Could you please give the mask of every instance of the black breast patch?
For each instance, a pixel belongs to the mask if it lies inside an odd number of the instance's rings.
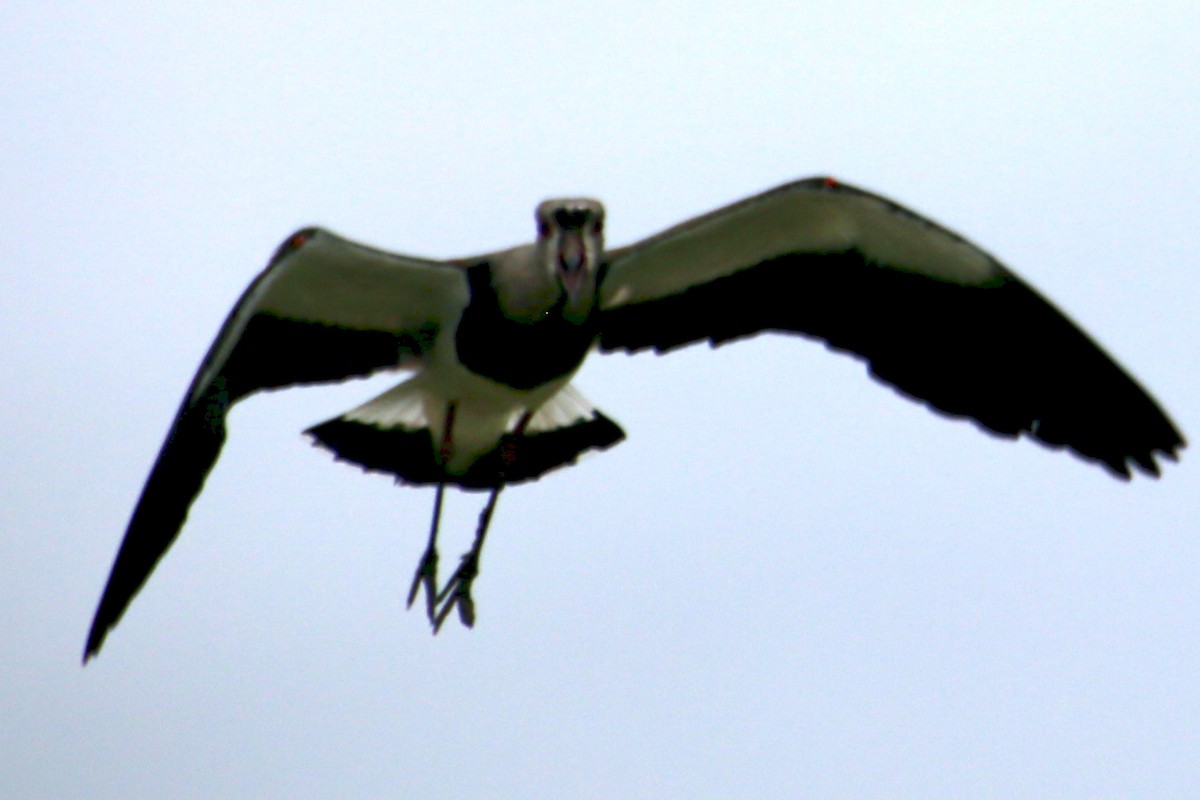
[[[491,280],[490,264],[485,263],[468,268],[471,297],[456,331],[455,343],[459,360],[474,373],[520,390],[529,390],[569,373],[579,366],[597,335],[596,314],[590,314],[583,324],[572,323],[562,317],[562,299],[548,310],[544,317],[532,323],[511,320],[503,311]]]

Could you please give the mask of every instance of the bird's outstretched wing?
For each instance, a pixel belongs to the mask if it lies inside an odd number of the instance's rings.
[[[671,349],[706,338],[715,344],[769,330],[806,334],[867,359],[872,374],[944,413],[971,417],[995,433],[1013,436],[1023,432],[1051,446],[1065,446],[1127,478],[1130,460],[1149,473],[1158,474],[1155,452],[1174,458],[1184,443],[1179,432],[1152,398],[1077,326],[990,255],[954,233],[886,199],[826,178],[816,178],[789,184],[694,219],[638,243],[608,253],[601,288],[600,348],[606,350]]]
[[[180,531],[190,507],[217,458],[224,441],[226,412],[234,402],[256,391],[304,383],[335,381],[421,360],[444,328],[451,329],[470,297],[465,272],[453,264],[391,254],[350,242],[320,228],[297,231],[282,244],[264,271],[249,286],[224,323],[185,396],[134,511],[91,626],[84,653],[84,662],[95,653]]]

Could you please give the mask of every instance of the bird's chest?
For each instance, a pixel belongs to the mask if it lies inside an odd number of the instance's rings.
[[[465,367],[476,374],[517,389],[529,390],[571,373],[579,366],[595,339],[597,314],[593,313],[582,323],[571,322],[562,316],[561,305],[556,305],[532,320],[515,320],[506,316],[490,287],[473,287],[472,297],[461,318],[455,334],[456,357]]]

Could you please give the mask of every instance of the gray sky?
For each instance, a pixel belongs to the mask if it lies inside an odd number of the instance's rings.
[[[892,197],[971,237],[1048,295],[1137,375],[1191,437],[1200,436],[1200,273],[1194,240],[1200,225],[1200,62],[1196,3],[1021,4],[960,4],[607,4],[448,4],[437,12],[368,4],[19,4],[0,20],[0,251],[4,456],[0,460],[0,793],[7,797],[526,797],[563,798],[1184,796],[1200,785],[1200,475],[1194,450],[1161,479],[1123,484],[1073,457],[941,419],[868,379],[861,364],[808,341],[777,338],[668,356],[596,357],[576,385],[630,434],[622,446],[501,498],[476,589],[479,625],[438,635],[402,605],[426,532],[433,494],[365,476],[308,446],[298,432],[376,393],[388,380],[259,396],[233,411],[229,444],[180,538],[93,664],[79,668],[83,637],[134,502],[189,379],[230,306],[285,234],[312,222],[379,246],[429,256],[469,255],[531,238],[533,204],[549,195],[590,194],[606,202],[613,245],[790,179],[826,172]],[[443,528],[445,564],[467,545],[484,495],[453,493]]]

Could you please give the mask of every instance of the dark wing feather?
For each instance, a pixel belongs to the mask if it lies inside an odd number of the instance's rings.
[[[297,384],[341,380],[421,359],[444,327],[452,327],[469,297],[464,271],[452,265],[386,253],[353,243],[321,229],[304,229],[288,239],[239,300],[212,345],[182,403],[134,511],[91,626],[83,659],[93,656],[179,532],[225,440],[225,415],[232,404],[255,391]]]
[[[601,350],[667,350],[706,338],[715,344],[764,331],[784,331],[813,336],[868,360],[872,374],[944,413],[971,417],[995,433],[1012,436],[1024,432],[1052,446],[1066,446],[1128,478],[1130,461],[1157,475],[1156,451],[1175,458],[1183,438],[1151,397],[1070,320],[990,256],[954,234],[882,198],[822,178],[794,183],[684,224],[641,243],[612,253],[602,288]]]

